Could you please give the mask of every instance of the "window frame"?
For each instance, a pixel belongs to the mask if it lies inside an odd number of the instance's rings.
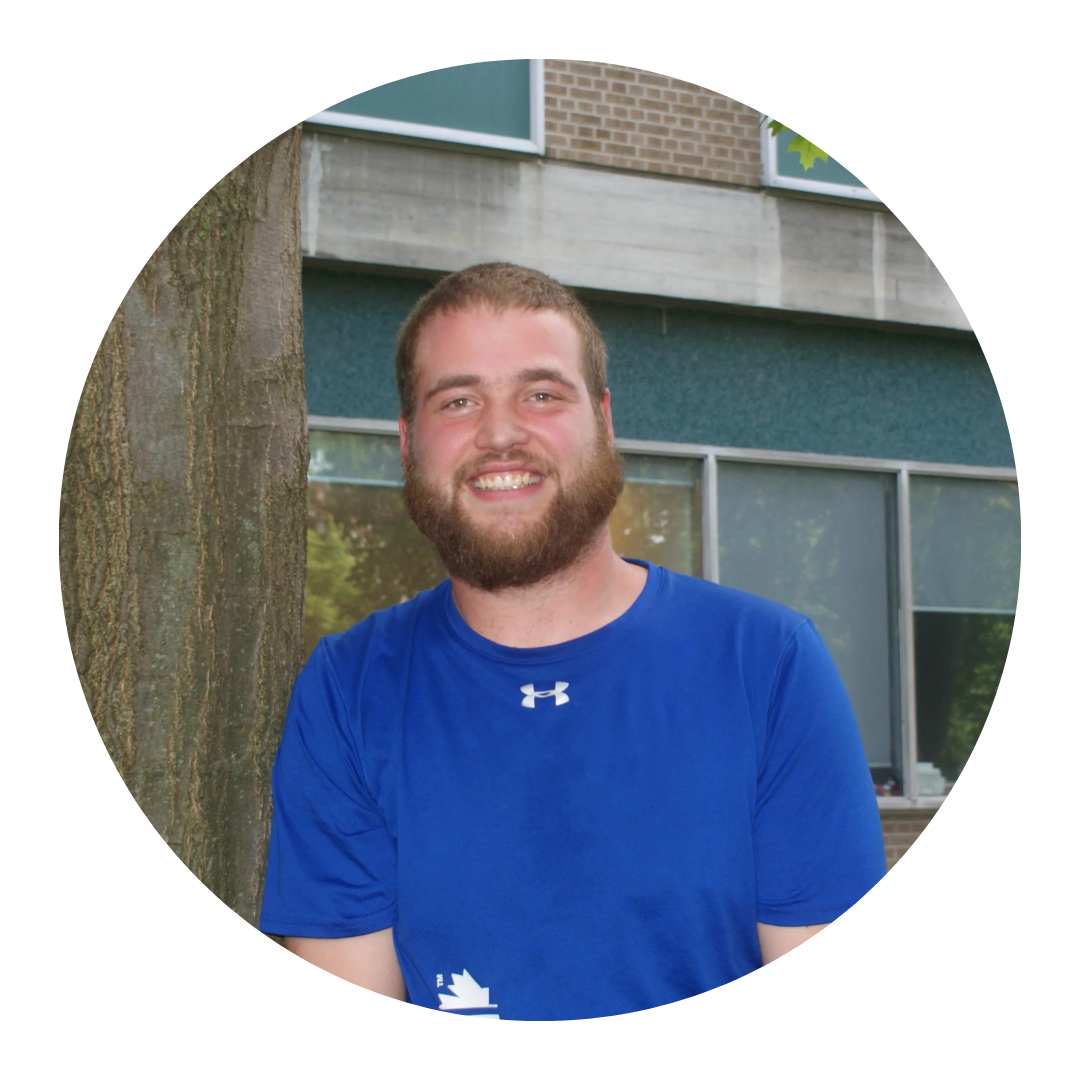
[[[865,186],[836,184],[808,178],[791,177],[780,174],[778,168],[778,140],[770,131],[768,125],[772,118],[765,115],[760,121],[760,131],[762,174],[762,183],[764,187],[785,189],[883,204],[881,199]]]
[[[526,139],[467,130],[383,118],[349,114],[328,109],[309,117],[306,123],[335,128],[395,135],[432,141],[461,144],[542,156],[545,152],[544,89],[544,61],[540,59],[529,59],[530,137]]]
[[[625,452],[699,460],[702,464],[702,571],[704,579],[719,583],[719,511],[717,487],[719,461],[728,461],[849,471],[867,471],[894,476],[896,501],[894,517],[897,582],[897,627],[901,742],[905,785],[914,785],[917,777],[917,719],[915,712],[914,619],[915,614],[910,507],[910,481],[912,476],[933,476],[1018,483],[1015,468],[862,457],[620,438],[615,439],[616,448]],[[308,429],[398,436],[398,421],[308,415]],[[927,809],[939,807],[947,796],[918,796],[917,788],[910,794],[877,797],[878,809]]]

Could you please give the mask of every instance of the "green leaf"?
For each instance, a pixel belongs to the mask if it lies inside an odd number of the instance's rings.
[[[790,141],[787,149],[789,153],[798,152],[800,163],[805,171],[810,169],[814,164],[816,159],[820,158],[824,161],[828,161],[828,156],[822,149],[811,143],[801,135],[795,134]]]
[[[822,149],[811,143],[803,137],[793,132],[793,136],[788,144],[787,151],[799,154],[800,163],[805,171],[811,169],[818,157],[827,162],[828,156]],[[769,120],[768,129],[774,137],[792,130],[777,120]]]

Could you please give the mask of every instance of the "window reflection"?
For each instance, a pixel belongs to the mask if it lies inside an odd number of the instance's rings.
[[[916,692],[919,787],[921,795],[946,794],[951,788],[968,759],[985,722],[997,690],[1011,638],[1013,619],[1011,615],[968,614],[955,612],[915,612]]]
[[[982,730],[999,683],[1011,637],[1020,566],[1020,519],[1018,489],[1014,483],[950,478],[914,476],[911,482],[912,558],[913,563],[918,795],[945,795],[954,784]]]
[[[691,576],[702,576],[701,535],[701,466],[700,461],[633,454],[624,454],[626,485],[610,523],[613,547],[621,556],[645,560]]]
[[[893,478],[888,474],[720,461],[718,468],[720,582],[776,601],[810,617],[826,643],[848,690],[874,779],[884,793],[899,793],[902,757],[897,719],[897,644],[893,631],[895,606],[892,540],[895,491]]]

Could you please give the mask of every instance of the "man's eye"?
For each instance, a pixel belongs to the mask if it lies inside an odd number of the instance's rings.
[[[549,401],[555,400],[555,395],[549,392],[539,391],[532,395],[533,400],[543,403]]]
[[[466,398],[457,398],[447,402],[444,406],[444,408],[451,409],[459,409],[468,405],[470,400]]]

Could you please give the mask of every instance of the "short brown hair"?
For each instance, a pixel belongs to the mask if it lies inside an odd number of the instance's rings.
[[[411,422],[416,408],[415,375],[415,350],[421,330],[434,315],[484,305],[499,313],[514,308],[555,311],[567,316],[576,328],[581,342],[581,363],[587,389],[594,404],[598,404],[606,390],[606,349],[599,331],[582,304],[570,290],[541,272],[510,263],[496,262],[476,265],[448,275],[417,301],[398,333],[395,360],[396,378],[402,415]]]

